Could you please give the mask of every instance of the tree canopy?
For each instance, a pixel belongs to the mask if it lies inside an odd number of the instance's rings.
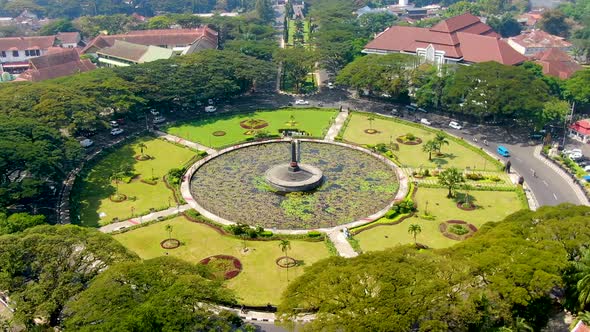
[[[207,279],[208,271],[205,266],[191,264],[178,259],[166,256],[139,262],[127,262],[113,266],[96,278],[88,288],[66,305],[63,315],[65,330],[74,331],[208,331],[241,331],[244,327],[239,317],[228,312],[219,313],[212,304],[235,304],[234,295],[219,282]]]
[[[110,236],[101,233],[97,230],[71,226],[50,226],[46,225],[27,229],[22,232],[0,236],[0,289],[7,290],[18,309],[15,313],[17,319],[29,326],[33,325],[33,319],[40,318],[53,326],[57,325],[59,316],[65,303],[73,296],[85,288],[92,279],[111,265],[115,263],[137,259],[135,255],[130,253],[120,244]]]
[[[418,250],[413,246],[404,246],[384,251],[367,253],[351,259],[332,257],[314,264],[292,283],[283,295],[279,311],[283,318],[292,319],[303,311],[315,313],[317,318],[308,327],[312,330],[331,330],[354,331],[364,330],[383,331],[406,331],[417,328],[421,331],[462,330],[487,331],[503,327],[510,328],[525,322],[537,330],[545,325],[555,296],[559,297],[560,291],[572,286],[563,280],[563,272],[587,244],[590,239],[590,208],[566,204],[556,207],[543,207],[535,212],[523,210],[507,217],[504,221],[485,224],[473,237],[447,249],[437,250]]]

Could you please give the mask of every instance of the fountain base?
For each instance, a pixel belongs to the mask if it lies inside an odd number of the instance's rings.
[[[321,185],[323,178],[323,172],[318,168],[310,165],[302,164],[298,164],[296,170],[289,164],[280,164],[272,167],[266,171],[265,176],[266,181],[275,189],[282,192],[301,192],[310,191]]]

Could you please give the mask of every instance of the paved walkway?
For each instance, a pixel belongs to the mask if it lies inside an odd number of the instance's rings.
[[[542,155],[541,154],[542,146],[540,145],[535,148],[533,156],[548,166],[561,177],[563,178],[565,184],[571,187],[571,188],[580,202],[580,204],[590,206],[590,203],[581,188],[577,184],[572,181],[572,177],[562,169],[554,163]]]
[[[174,143],[181,144],[186,146],[197,150],[206,151],[209,155],[213,155],[217,153],[217,150],[211,148],[191,141],[186,140],[177,136],[172,135],[161,131],[155,131],[156,135],[164,139]]]
[[[176,207],[171,207],[165,210],[160,211],[151,213],[146,215],[133,218],[119,222],[109,224],[99,228],[100,231],[104,233],[108,233],[126,228],[151,221],[155,220],[161,217],[166,217],[171,215],[175,215],[190,209],[192,208],[187,204]]]
[[[331,229],[327,234],[333,243],[339,254],[341,256],[345,258],[350,258],[358,256],[358,253],[355,251],[347,240],[343,232],[342,231],[342,227]]]
[[[329,129],[325,137],[325,140],[332,141],[334,141],[335,137],[337,136],[345,122],[348,117],[349,113],[348,109],[343,109],[338,115],[335,120],[331,127]]]

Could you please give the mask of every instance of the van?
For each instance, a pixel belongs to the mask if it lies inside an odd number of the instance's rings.
[[[92,146],[94,142],[92,140],[88,139],[84,139],[80,141],[80,145],[85,148],[91,147]]]
[[[408,111],[412,111],[412,112],[417,110],[417,107],[410,105],[406,105],[405,107]]]
[[[508,149],[503,146],[499,145],[501,146],[498,146],[497,151],[498,154],[504,157],[510,157],[510,154]]]

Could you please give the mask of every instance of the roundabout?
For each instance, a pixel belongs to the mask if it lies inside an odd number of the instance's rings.
[[[206,217],[223,224],[244,223],[253,226],[261,226],[278,233],[285,231],[290,233],[312,229],[326,230],[338,226],[367,223],[383,216],[396,200],[403,198],[407,191],[406,178],[392,162],[366,149],[342,143],[305,139],[292,144],[287,140],[275,140],[243,144],[228,148],[197,162],[186,173],[181,188],[183,196],[190,206]]]

